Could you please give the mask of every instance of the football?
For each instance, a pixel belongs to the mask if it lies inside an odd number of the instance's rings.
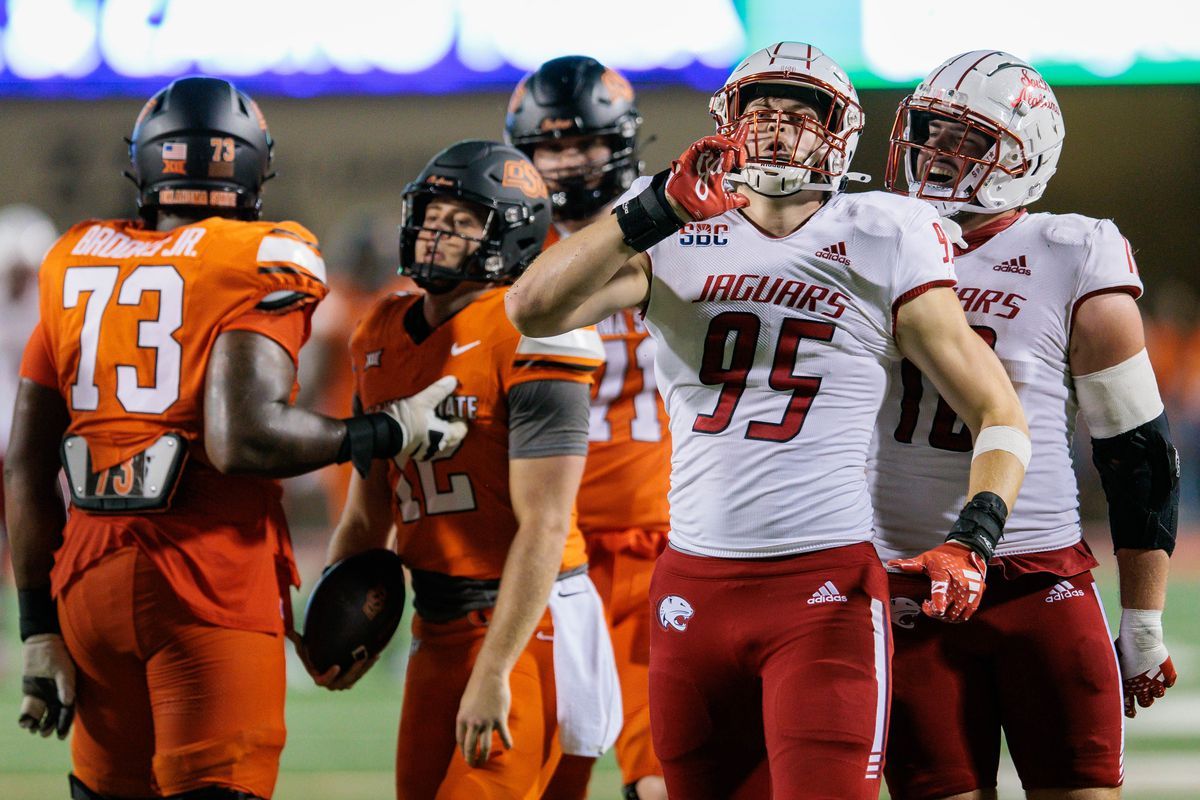
[[[337,664],[343,672],[356,662],[368,659],[380,653],[394,635],[403,614],[405,595],[405,581],[400,557],[391,550],[376,548],[347,557],[328,568],[314,587],[306,605],[303,641],[313,668],[322,673]]]

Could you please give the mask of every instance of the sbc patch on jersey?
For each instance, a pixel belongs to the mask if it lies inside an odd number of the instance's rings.
[[[690,620],[695,613],[693,608],[687,600],[677,595],[666,595],[657,603],[658,620],[663,629],[672,628],[681,632],[686,630]]]

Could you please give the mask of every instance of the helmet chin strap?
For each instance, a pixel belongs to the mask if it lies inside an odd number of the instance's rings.
[[[864,183],[870,182],[871,176],[863,173],[848,172],[830,182],[809,182],[805,180],[811,171],[802,169],[795,178],[795,189],[784,190],[790,180],[782,175],[776,176],[765,175],[762,169],[757,167],[746,167],[740,172],[730,172],[725,177],[729,182],[742,183],[759,195],[776,197],[789,196],[804,191],[821,191],[834,192],[839,191],[839,185],[843,180]],[[776,184],[776,186],[763,185],[765,184]]]

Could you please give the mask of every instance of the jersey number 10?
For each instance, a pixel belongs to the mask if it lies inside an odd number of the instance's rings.
[[[902,394],[900,419],[894,432],[895,441],[911,445],[919,416],[921,402],[925,389],[924,376],[912,362],[905,358],[901,363]],[[973,448],[973,440],[971,432],[965,423],[961,423],[952,407],[939,394],[935,412],[928,439],[929,445],[937,449],[965,453]],[[994,329],[984,326],[972,326],[973,330],[994,350],[996,345],[997,335]]]

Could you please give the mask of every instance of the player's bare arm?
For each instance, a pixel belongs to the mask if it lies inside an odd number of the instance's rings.
[[[649,298],[649,258],[627,246],[615,217],[607,216],[543,252],[508,292],[505,303],[508,316],[524,335],[539,337],[556,335],[597,322],[622,309],[641,305]]]
[[[289,397],[295,378],[295,366],[288,352],[267,337],[253,332],[234,330],[219,335],[210,360],[205,383],[205,438],[207,453],[219,471],[285,477],[304,473],[331,463],[352,460],[361,473],[372,459],[393,456],[427,458],[443,447],[453,447],[465,434],[465,423],[444,421],[433,409],[455,386],[434,384],[429,398],[423,398],[424,392],[389,404],[379,412],[339,421],[289,404]],[[436,445],[430,439],[430,431],[439,432]]]
[[[1010,381],[994,352],[968,326],[955,293],[950,288],[940,287],[930,290],[900,307],[897,320],[897,338],[900,349],[936,386],[977,438],[983,429],[995,426],[1011,427],[1028,434],[1023,410]],[[974,459],[968,493],[990,491],[1000,496],[1010,509],[1015,504],[1025,468],[1010,451],[993,450],[979,455]]]
[[[11,545],[14,578],[21,602],[20,632],[23,641],[24,681],[20,726],[45,737],[55,731],[60,739],[66,737],[73,719],[75,670],[60,633],[55,603],[50,595],[50,575],[54,552],[61,543],[65,516],[63,501],[58,491],[59,445],[69,423],[67,408],[59,392],[23,377],[15,404],[12,434],[4,465],[6,523]]]
[[[1016,393],[997,357],[968,325],[954,291],[939,286],[900,306],[897,318],[897,341],[902,352],[927,376],[969,427],[976,443],[968,487],[969,500],[946,543],[916,558],[891,562],[903,570],[929,573],[934,586],[924,610],[932,616],[950,621],[966,621],[973,613],[982,597],[987,564],[1002,533],[1004,521],[1016,500],[1029,458],[1030,444],[1025,417]]]
[[[556,578],[571,523],[572,510],[585,462],[584,456],[565,455],[540,458],[511,459],[509,463],[510,497],[519,526],[506,558],[493,617],[459,707],[456,726],[458,744],[469,765],[484,764],[491,750],[491,730],[496,730],[507,747],[513,746],[508,724],[510,702],[509,674],[545,611],[549,594]]]
[[[266,474],[275,477],[286,477],[304,473],[334,461],[347,434],[345,425],[339,421],[289,404],[289,398],[295,378],[295,367],[289,354],[267,336],[247,331],[229,331],[218,337],[209,363],[205,393],[205,434],[206,452],[221,472]]]
[[[1095,295],[1080,304],[1074,315],[1069,357],[1082,412],[1093,433],[1093,459],[1101,475],[1110,510],[1110,525],[1118,564],[1122,613],[1117,649],[1123,678],[1126,716],[1134,717],[1137,705],[1148,707],[1176,681],[1176,673],[1162,637],[1162,613],[1165,605],[1170,553],[1173,548],[1178,509],[1178,459],[1170,442],[1170,433],[1152,368],[1146,355],[1143,324],[1134,299],[1123,291]]]

